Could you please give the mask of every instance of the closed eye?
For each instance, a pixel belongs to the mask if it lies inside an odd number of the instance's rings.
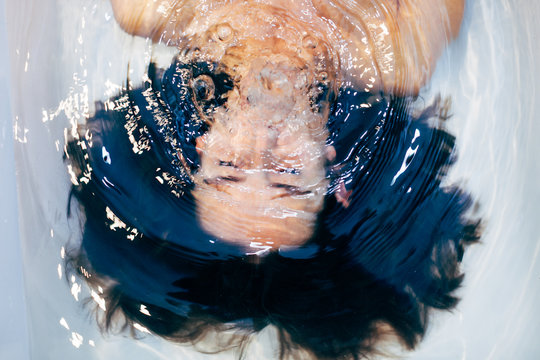
[[[224,182],[235,182],[233,183],[244,181],[244,178],[240,177],[232,176],[219,176],[217,177],[211,178],[207,178],[203,180],[204,183],[210,185],[216,185],[221,184]]]

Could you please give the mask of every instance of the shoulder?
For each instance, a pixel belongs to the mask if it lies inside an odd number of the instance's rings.
[[[464,11],[465,0],[391,0],[388,9],[387,20],[389,27],[393,33],[392,46],[395,53],[394,64],[395,71],[390,82],[399,95],[416,95],[422,86],[426,84],[434,71],[438,59],[446,47],[459,33]]]
[[[150,38],[157,42],[163,40],[168,41],[167,36],[180,33],[187,23],[191,21],[197,8],[211,1],[207,0],[198,1],[192,0],[110,0],[115,18],[120,27],[129,34]]]

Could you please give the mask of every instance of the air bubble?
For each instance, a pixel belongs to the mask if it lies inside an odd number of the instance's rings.
[[[218,40],[222,42],[228,42],[232,40],[233,36],[233,31],[230,25],[226,23],[224,23],[218,25],[215,31],[215,34]]]
[[[193,80],[192,88],[195,96],[197,100],[202,101],[206,101],[211,100],[214,96],[215,90],[215,86],[213,81],[211,77],[207,75],[201,75]]]
[[[301,89],[307,86],[308,79],[306,74],[303,72],[299,74],[298,75],[296,79],[295,86],[294,84],[295,89]]]
[[[328,80],[328,73],[324,71],[323,71],[319,73],[317,77],[318,81],[320,81],[322,83],[326,83]]]
[[[310,35],[306,35],[302,40],[302,44],[304,48],[309,49],[314,49],[318,46],[318,42],[317,39]]]

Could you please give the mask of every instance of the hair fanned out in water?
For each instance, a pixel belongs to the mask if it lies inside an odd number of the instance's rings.
[[[441,181],[453,160],[454,137],[441,128],[439,101],[413,118],[410,99],[396,99],[342,89],[336,102],[328,126],[330,134],[328,142],[336,148],[337,158],[328,171],[331,183],[314,237],[303,247],[248,255],[241,249],[213,238],[200,229],[194,216],[190,174],[198,165],[194,149],[196,137],[206,131],[205,124],[197,121],[188,96],[180,99],[170,94],[182,94],[182,81],[170,81],[181,72],[177,63],[164,73],[151,66],[149,73],[151,81],[98,105],[96,113],[67,145],[66,158],[78,178],[71,191],[78,202],[85,220],[81,245],[68,261],[69,268],[85,277],[92,288],[102,287],[106,310],[100,313],[99,321],[104,330],[131,329],[137,324],[164,338],[183,343],[200,343],[211,334],[222,334],[215,351],[243,345],[250,335],[272,324],[278,329],[282,358],[302,349],[321,359],[364,358],[377,351],[379,342],[390,333],[411,350],[425,334],[430,309],[452,309],[458,300],[452,295],[463,279],[459,266],[465,246],[478,239],[478,224],[463,217],[472,200],[458,188],[441,186]],[[348,207],[336,199],[336,193],[347,194]],[[236,330],[238,337],[225,337],[223,330]]]

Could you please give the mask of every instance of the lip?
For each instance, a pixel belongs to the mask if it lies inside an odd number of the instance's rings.
[[[313,192],[291,184],[274,182],[269,184],[266,189],[262,189],[258,191],[247,186],[245,186],[245,193],[260,194],[268,192],[272,194],[267,200],[281,199],[279,198],[291,197],[297,199],[308,199]],[[209,186],[232,197],[234,195],[228,190],[233,186],[245,180],[245,177],[239,176],[232,176],[218,176],[210,178],[205,178],[201,181],[206,185]]]
[[[284,189],[285,193],[279,194],[271,198],[271,199],[275,199],[290,196],[290,197],[297,196],[305,196],[313,193],[309,190],[304,190],[296,186],[280,183],[274,183],[270,185],[275,188]]]

